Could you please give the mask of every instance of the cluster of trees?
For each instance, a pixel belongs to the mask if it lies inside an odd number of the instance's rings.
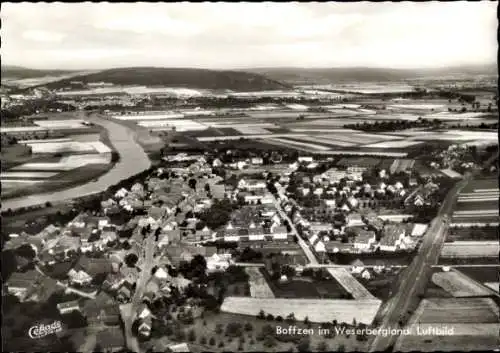
[[[208,209],[203,211],[199,216],[200,220],[204,222],[210,229],[216,229],[228,223],[230,219],[232,213],[238,206],[227,199],[223,199],[221,200],[215,200],[211,207]]]
[[[403,130],[411,128],[424,127],[437,127],[441,126],[442,122],[438,119],[430,120],[420,118],[416,121],[398,120],[368,122],[352,124],[348,124],[344,125],[344,128],[360,130],[368,132],[379,132],[394,131]]]

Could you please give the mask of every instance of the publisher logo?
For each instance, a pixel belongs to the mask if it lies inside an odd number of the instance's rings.
[[[40,324],[33,326],[28,330],[28,334],[30,338],[35,339],[39,339],[55,333],[63,331],[62,330],[62,323],[59,321],[55,321],[51,324]]]

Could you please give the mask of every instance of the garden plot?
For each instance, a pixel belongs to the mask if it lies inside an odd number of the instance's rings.
[[[275,297],[265,278],[258,268],[254,267],[247,267],[245,269],[249,276],[250,293],[252,298],[273,298]]]
[[[343,268],[328,268],[328,273],[336,280],[353,296],[355,300],[374,300],[376,299],[357,279],[352,276],[347,269]]]
[[[3,172],[1,173],[1,177],[2,179],[7,178],[48,178],[56,175],[58,173],[52,172],[14,172],[6,171],[8,172]]]
[[[67,142],[53,142],[31,143],[27,145],[31,147],[33,153],[37,154],[38,153],[58,153],[81,152],[90,152],[94,151],[94,147],[90,144],[72,141]]]
[[[334,139],[324,138],[319,137],[319,134],[318,137],[314,136],[306,136],[295,138],[297,139],[309,142],[317,142],[327,144],[329,144],[342,147],[350,147],[358,145],[356,144],[338,140]]]
[[[34,123],[35,124],[41,127],[51,129],[77,128],[81,128],[86,126],[82,123],[84,123],[84,120],[78,119],[69,119],[67,120],[37,120],[33,121]]]
[[[262,310],[267,314],[285,317],[293,313],[296,319],[301,321],[308,317],[311,322],[330,322],[335,319],[339,322],[352,323],[353,319],[360,323],[371,324],[381,304],[381,300],[357,300],[335,299],[295,299],[273,298],[226,297],[221,307],[221,311],[225,312],[256,316]]]
[[[460,273],[453,271],[449,272],[442,272],[434,273],[432,277],[432,281],[437,285],[455,297],[489,296],[491,291],[489,291],[475,283],[475,282],[466,276]]]
[[[300,142],[288,140],[285,138],[271,138],[270,141],[274,141],[292,146],[294,146],[305,147],[313,150],[326,151],[332,149],[329,147],[327,147],[313,144],[309,143]]]
[[[500,248],[498,241],[455,241],[457,242],[447,243],[444,244],[441,252],[441,256],[444,257],[460,258],[461,257],[498,257]]]
[[[371,148],[403,148],[412,146],[417,145],[423,143],[420,141],[416,141],[400,140],[398,141],[388,141],[370,144],[369,145],[365,145],[362,147]]]
[[[239,132],[246,135],[257,134],[271,134],[271,132],[262,127],[258,126],[236,126],[232,125],[234,126],[230,126]]]

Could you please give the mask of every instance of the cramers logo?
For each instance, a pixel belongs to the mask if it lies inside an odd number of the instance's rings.
[[[28,331],[28,335],[33,339],[37,339],[45,337],[51,334],[57,333],[62,331],[62,323],[59,321],[55,321],[51,324],[46,325],[42,324],[36,325],[31,327]]]

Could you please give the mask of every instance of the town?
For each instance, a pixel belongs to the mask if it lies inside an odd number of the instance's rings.
[[[421,71],[359,68],[211,70],[182,68],[138,67],[91,70],[36,70],[2,64],[2,152],[2,347],[4,351],[153,352],[179,352],[440,351],[495,350],[500,343],[498,237],[498,75],[496,66]]]

